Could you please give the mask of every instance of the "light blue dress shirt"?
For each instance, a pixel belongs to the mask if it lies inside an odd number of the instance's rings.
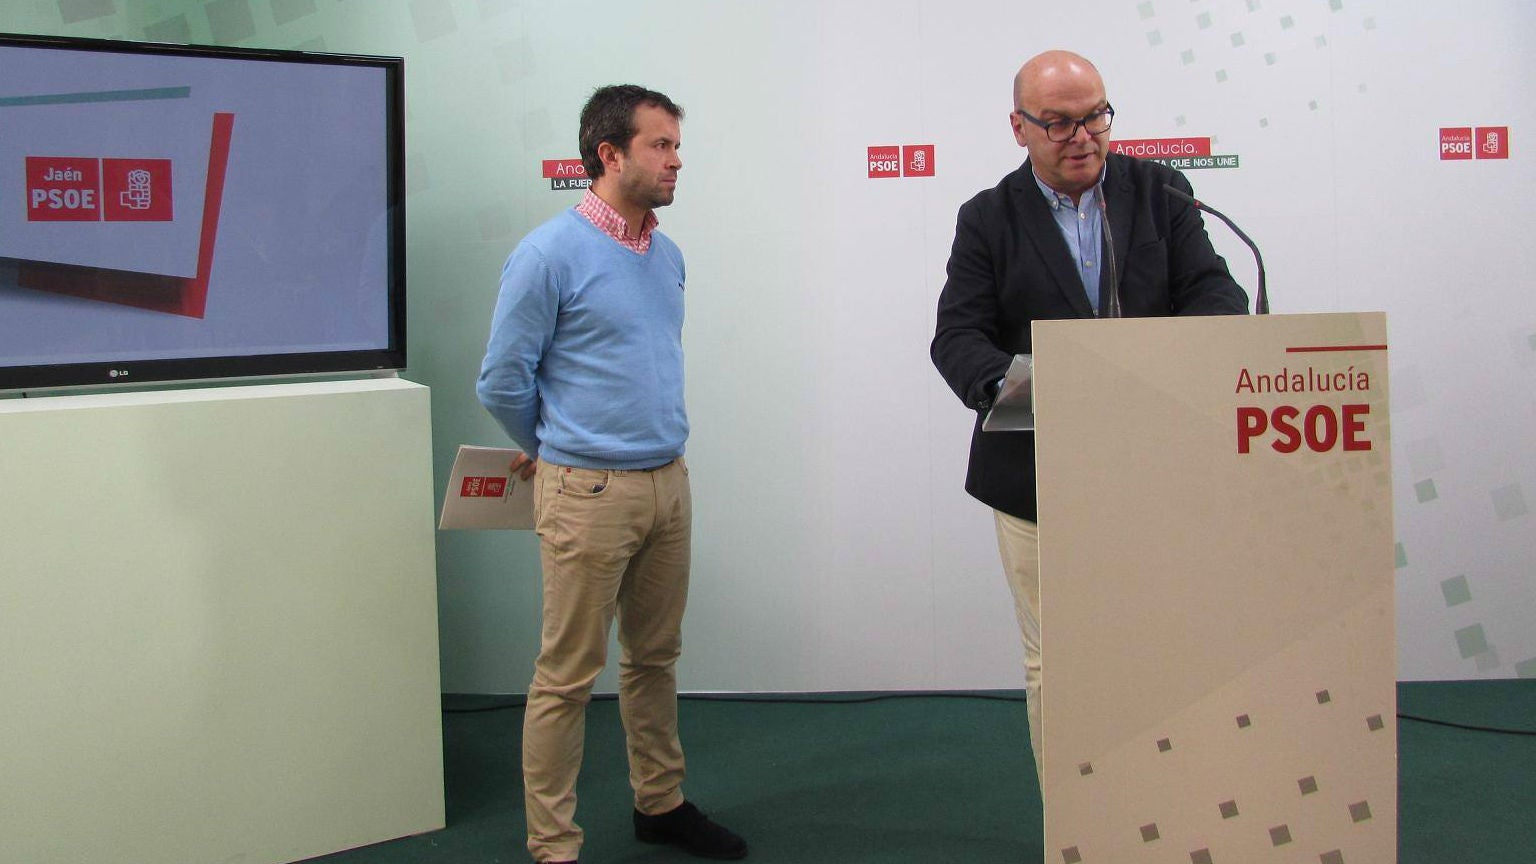
[[[1099,313],[1099,296],[1101,261],[1103,246],[1103,223],[1101,211],[1102,171],[1100,181],[1081,195],[1078,203],[1074,204],[1070,196],[1056,192],[1035,176],[1036,182],[1052,210],[1055,220],[1072,255],[1086,294],[1095,313]]]

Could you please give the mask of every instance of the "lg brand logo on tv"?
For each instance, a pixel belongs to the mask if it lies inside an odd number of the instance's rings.
[[[1509,126],[1492,127],[1442,127],[1439,131],[1439,152],[1441,161],[1453,161],[1479,159],[1509,159]]]
[[[872,146],[867,148],[868,178],[919,177],[936,177],[936,144],[918,145],[892,145]]]
[[[170,159],[131,159],[75,157],[29,156],[25,158],[27,218],[31,222],[84,222],[112,221],[173,222],[172,167]]]

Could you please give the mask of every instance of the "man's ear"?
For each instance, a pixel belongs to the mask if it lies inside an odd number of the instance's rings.
[[[1015,112],[1010,112],[1009,117],[1010,122],[1014,135],[1016,141],[1020,147],[1027,147],[1027,140],[1025,136],[1024,120]]]
[[[597,153],[599,160],[604,166],[605,174],[616,172],[619,167],[622,151],[612,143],[604,141],[598,144]]]

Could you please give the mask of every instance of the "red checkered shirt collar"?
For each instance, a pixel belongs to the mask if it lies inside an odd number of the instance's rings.
[[[647,211],[638,238],[627,236],[627,223],[618,211],[588,188],[581,201],[575,209],[596,227],[628,249],[641,254],[647,254],[650,245],[653,230],[660,222],[653,211]]]

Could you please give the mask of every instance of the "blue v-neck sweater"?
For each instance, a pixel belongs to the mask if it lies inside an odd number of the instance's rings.
[[[571,208],[538,227],[521,241],[504,266],[487,349],[476,390],[481,401],[522,449],[553,463],[578,467],[629,469],[653,467],[682,455],[689,430],[685,407],[681,332],[684,315],[685,266],[679,247],[661,233],[653,231],[649,250],[642,255],[625,248]]]

